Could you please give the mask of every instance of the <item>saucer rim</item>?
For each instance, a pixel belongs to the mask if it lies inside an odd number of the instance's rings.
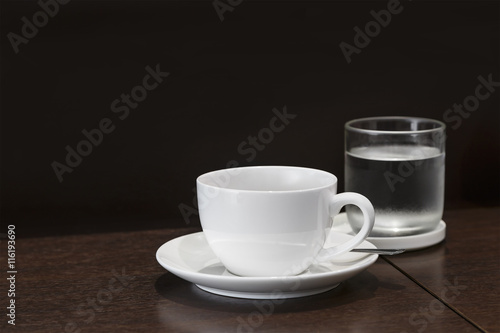
[[[192,270],[182,266],[172,260],[161,255],[169,245],[174,246],[171,242],[179,242],[185,237],[205,237],[202,231],[184,235],[171,239],[160,246],[156,252],[156,258],[159,264],[169,272],[181,278],[198,286],[201,286],[212,290],[200,289],[223,296],[252,299],[272,299],[272,291],[279,290],[281,294],[280,298],[291,298],[307,296],[333,289],[340,283],[349,279],[365,270],[377,261],[379,255],[373,254],[368,254],[358,259],[350,261],[339,261],[339,264],[345,264],[346,266],[339,269],[322,272],[301,274],[292,276],[251,277],[239,276],[230,276],[214,275]],[[287,290],[289,285],[300,281],[301,288],[297,290]],[[365,239],[362,247],[370,247],[375,248],[377,247]],[[337,233],[333,229],[329,235]],[[220,288],[223,283],[229,283],[226,285]],[[214,259],[221,263],[214,255]],[[345,236],[354,236],[342,233]],[[350,262],[354,263],[350,265],[347,265]]]
[[[239,281],[243,280],[254,281],[266,281],[270,279],[277,280],[297,278],[304,278],[312,276],[319,277],[325,275],[329,275],[340,271],[335,271],[321,272],[308,275],[301,274],[289,276],[244,276],[232,275],[222,276],[209,274],[201,272],[197,272],[189,271],[196,275],[204,276],[209,277],[217,277],[218,280],[223,279],[232,280],[234,279]],[[173,241],[180,241],[181,238],[188,237],[195,237],[199,235],[204,235],[204,231],[200,231],[180,236],[172,239],[166,242],[159,247],[156,253],[156,258],[161,266],[159,254],[161,249],[169,243]],[[375,249],[378,248],[374,244],[367,240],[363,240],[363,247],[371,248]],[[373,257],[375,262],[378,258],[378,254],[366,254],[363,258],[358,260],[367,260],[368,258]],[[347,268],[340,270],[343,272],[349,272],[352,270],[356,270],[356,265],[345,266]],[[331,233],[336,233],[345,235],[353,237],[353,235],[343,233],[332,230]],[[177,270],[181,270],[182,268],[173,268]],[[218,261],[220,263],[219,259],[215,257]],[[357,261],[356,264],[360,264]]]
[[[195,284],[198,288],[204,291],[214,294],[223,296],[239,298],[262,299],[274,299],[295,298],[304,297],[326,292],[334,289],[338,287],[341,282],[334,284],[326,287],[306,289],[301,291],[292,291],[284,292],[280,295],[276,295],[268,292],[246,292],[227,290],[217,288],[213,288],[198,284]]]

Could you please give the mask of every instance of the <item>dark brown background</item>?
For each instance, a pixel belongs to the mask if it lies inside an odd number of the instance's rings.
[[[499,82],[499,3],[491,1],[455,2],[401,1],[402,10],[348,65],[339,47],[342,41],[353,44],[355,26],[362,27],[373,19],[369,11],[386,9],[387,2],[244,1],[220,21],[210,1],[72,1],[59,7],[59,13],[15,54],[7,37],[8,32],[21,33],[22,16],[30,17],[41,9],[35,1],[1,1],[1,225],[16,224],[18,233],[26,236],[174,226],[196,226],[199,222],[195,215],[187,222],[178,209],[179,204],[192,205],[196,176],[210,170],[224,168],[231,159],[242,165],[278,164],[307,166],[327,170],[339,176],[339,190],[343,189],[343,124],[350,119],[368,116],[407,115],[442,119],[446,110],[475,92],[479,74]],[[446,208],[481,205],[498,205],[500,184],[499,91],[495,92],[455,129],[448,127],[446,189]],[[109,117],[117,128],[60,183],[51,167],[53,160],[64,162],[66,145],[73,147],[84,138],[80,131],[96,128],[100,120]],[[157,65],[170,75],[122,122],[110,109],[111,102],[142,82],[146,67]],[[298,116],[249,162],[237,149],[240,144],[269,124],[273,108],[282,109]]]

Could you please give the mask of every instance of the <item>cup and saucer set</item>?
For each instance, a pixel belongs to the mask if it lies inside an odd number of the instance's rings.
[[[446,225],[441,219],[444,191],[444,143],[436,133],[444,133],[444,124],[437,121],[420,118],[392,117],[355,119],[346,124],[346,192],[337,194],[337,177],[325,171],[310,168],[289,166],[260,166],[226,169],[209,172],[198,177],[196,181],[200,220],[203,231],[178,237],[163,244],[156,252],[157,262],[168,271],[210,293],[232,297],[252,299],[281,299],[308,296],[328,291],[371,266],[379,256],[368,251],[379,249],[394,249],[417,250],[434,245],[445,239]],[[409,212],[399,208],[406,204],[411,203]],[[422,196],[428,198],[432,191],[431,201],[422,202]],[[414,212],[415,202],[420,203],[420,208]],[[430,224],[430,216],[439,218]],[[339,213],[344,206],[347,212]],[[412,145],[406,142],[410,136]]]

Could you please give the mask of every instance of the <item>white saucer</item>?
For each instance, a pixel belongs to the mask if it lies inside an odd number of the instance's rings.
[[[374,244],[378,248],[400,248],[405,249],[408,251],[412,251],[426,248],[439,243],[445,239],[446,235],[446,223],[441,220],[437,228],[429,232],[415,235],[394,237],[368,237],[367,241]],[[348,222],[346,213],[341,213],[334,218],[332,231],[341,233],[352,234],[353,232]]]
[[[305,272],[297,276],[279,277],[243,277],[234,275],[228,272],[210,248],[202,231],[176,238],[164,244],[157,250],[156,257],[159,264],[172,273],[196,285],[203,290],[216,294],[233,297],[255,299],[278,299],[300,297],[321,293],[334,288],[341,282],[363,271],[377,260],[378,255],[351,252],[341,255],[334,261],[313,265]],[[326,248],[345,241],[354,236],[340,233],[331,232],[326,243]],[[358,247],[369,248],[375,248],[374,244],[365,241]]]

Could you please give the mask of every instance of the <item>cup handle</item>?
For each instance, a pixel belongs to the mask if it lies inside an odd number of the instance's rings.
[[[363,225],[360,231],[350,240],[341,244],[331,247],[322,249],[316,258],[318,262],[331,260],[334,257],[340,254],[348,252],[363,242],[368,236],[374,226],[375,214],[373,206],[369,200],[364,196],[360,194],[351,192],[346,192],[344,193],[337,194],[332,197],[329,205],[330,215],[332,218],[339,213],[342,207],[349,204],[353,204],[360,208],[363,214]]]

